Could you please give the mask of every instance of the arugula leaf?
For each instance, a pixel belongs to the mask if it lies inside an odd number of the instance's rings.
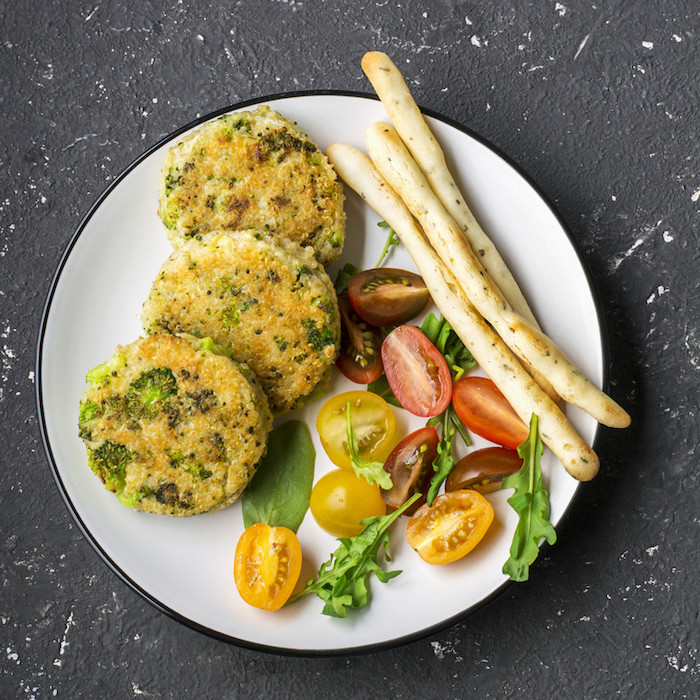
[[[550,509],[548,491],[543,487],[540,460],[543,450],[541,439],[538,430],[538,418],[534,413],[531,418],[529,436],[518,448],[518,454],[523,460],[523,465],[517,473],[509,475],[503,482],[500,488],[514,488],[516,493],[507,500],[519,516],[510,552],[510,557],[503,566],[503,570],[513,581],[526,581],[529,576],[529,567],[539,555],[539,543],[543,537],[551,545],[556,542],[557,535],[549,519]]]
[[[368,605],[370,596],[369,581],[373,572],[381,583],[385,583],[402,572],[398,570],[385,572],[379,567],[378,556],[382,548],[386,561],[390,561],[386,549],[390,541],[389,528],[402,512],[420,497],[420,494],[415,494],[399,508],[389,515],[372,517],[361,521],[365,527],[360,534],[352,538],[338,538],[340,545],[331,555],[330,559],[320,566],[318,577],[307,581],[304,589],[290,598],[285,605],[292,603],[311,593],[318,595],[325,603],[322,614],[345,619],[348,609],[355,609]]]
[[[370,484],[377,484],[381,488],[386,490],[391,489],[393,485],[389,473],[385,471],[383,462],[371,461],[366,460],[359,454],[359,447],[353,431],[351,420],[351,404],[349,401],[346,406],[346,434],[348,450],[353,470],[358,477],[362,477]]]
[[[439,319],[431,312],[424,320],[420,329],[444,357],[449,367],[453,383],[462,377],[464,372],[476,365],[474,358],[446,319],[442,315]],[[427,424],[432,426],[441,425],[441,434],[437,449],[438,453],[433,465],[433,474],[427,496],[427,504],[431,505],[443,483],[456,464],[452,454],[452,440],[456,430],[467,446],[472,444],[465,427],[450,404],[443,413],[430,419]]]
[[[428,420],[427,425],[442,425],[441,435],[437,447],[437,455],[433,463],[433,469],[434,473],[430,481],[430,486],[426,498],[428,506],[432,506],[433,501],[437,497],[439,489],[454,467],[456,463],[452,454],[452,440],[455,429],[451,418],[453,411],[451,403],[444,412]]]
[[[256,523],[265,523],[271,526],[284,526],[296,532],[308,509],[314,473],[315,452],[307,426],[300,421],[290,420],[272,431],[269,435],[267,453],[260,463],[254,477],[244,492],[241,501],[244,524],[246,528]]]
[[[426,317],[421,326],[421,330],[436,347],[445,358],[452,375],[453,381],[457,381],[465,371],[475,366],[476,362],[471,354],[447,320],[441,316],[439,320],[432,312]]]
[[[381,253],[378,261],[374,267],[379,268],[392,247],[399,245],[400,241],[395,231],[391,228],[387,222],[382,221],[377,224],[380,227],[389,229],[389,233],[383,249]]]
[[[372,382],[367,385],[367,390],[379,396],[392,405],[401,408],[403,408],[391,389],[385,374],[382,374],[378,379]]]
[[[361,272],[361,268],[356,266],[351,263],[347,263],[338,271],[334,285],[337,296],[341,296],[347,293],[350,279],[357,273]]]

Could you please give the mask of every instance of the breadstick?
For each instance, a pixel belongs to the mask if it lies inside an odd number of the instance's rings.
[[[398,133],[428,181],[432,189],[468,240],[473,251],[478,254],[480,262],[498,287],[510,306],[534,326],[539,327],[535,318],[515,280],[493,243],[482,229],[466,203],[446,164],[444,154],[413,98],[399,70],[386,54],[379,52],[369,52],[364,55],[361,64],[363,69],[383,104]]]
[[[369,127],[366,135],[369,154],[376,167],[405,203],[410,212],[416,217],[432,246],[452,272],[474,307],[493,327],[512,351],[545,377],[563,399],[579,407],[606,426],[623,428],[629,425],[630,417],[618,404],[590,382],[553,341],[514,311],[485,271],[456,225],[432,191],[426,179],[393,128],[387,124],[377,123]]]
[[[428,288],[435,303],[479,364],[500,390],[524,423],[528,424],[533,413],[538,415],[541,438],[557,457],[569,474],[581,481],[591,480],[598,471],[599,463],[597,455],[582,439],[555,403],[525,371],[500,338],[493,331],[471,304],[450,271],[428,243],[419,226],[402,201],[363,153],[350,145],[334,144],[327,148],[326,155],[342,179],[363,198],[398,235],[414,261]]]

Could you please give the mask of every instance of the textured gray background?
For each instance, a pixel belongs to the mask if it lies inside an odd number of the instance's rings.
[[[411,0],[365,3],[348,0],[123,1],[117,2],[50,0],[35,3],[3,1],[0,25],[0,645],[0,697],[176,697],[279,698],[463,697],[686,698],[698,695],[698,362],[698,218],[697,1],[685,0],[596,2]],[[555,203],[580,245],[602,299],[610,333],[612,394],[632,411],[634,425],[624,432],[603,431],[598,446],[602,468],[559,533],[559,543],[541,556],[527,584],[512,586],[493,603],[453,627],[397,649],[360,657],[321,659],[283,657],[234,648],[179,625],[145,603],[105,566],[75,527],[53,481],[42,449],[34,398],[35,342],[52,274],[72,234],[96,197],[141,152],[194,117],[250,97],[307,89],[371,90],[358,65],[368,48],[387,51],[403,71],[418,102],[472,128],[510,155]]]

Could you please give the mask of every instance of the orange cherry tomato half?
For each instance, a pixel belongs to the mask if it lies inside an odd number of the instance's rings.
[[[519,417],[492,380],[487,378],[475,377],[464,377],[455,383],[453,390],[453,406],[458,416],[465,426],[476,434],[492,442],[514,450],[528,438],[529,429]]]
[[[438,415],[446,409],[450,401],[452,393],[452,381],[450,371],[443,356],[420,329],[410,325],[402,325],[393,330],[383,341],[381,351],[385,374],[390,387],[399,402],[406,410],[420,417],[430,417]]]
[[[257,523],[247,528],[239,540],[236,548],[234,564],[234,579],[238,590],[244,601],[252,606],[266,610],[278,610],[289,599],[301,572],[302,557],[301,548],[296,534],[288,528],[279,526],[275,527],[262,523]]]
[[[429,564],[446,564],[460,559],[473,549],[483,537],[493,521],[494,513],[491,504],[480,494],[472,490],[460,490],[442,494],[435,499],[432,506],[424,505],[411,517],[407,526],[406,537],[409,544]]]

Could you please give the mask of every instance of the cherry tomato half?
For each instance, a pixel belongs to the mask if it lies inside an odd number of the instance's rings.
[[[393,326],[405,323],[419,314],[429,302],[430,294],[421,276],[414,273],[394,268],[377,268],[363,271],[353,276],[349,282],[348,293],[350,301],[357,314],[368,323],[382,327]]]
[[[442,564],[449,563],[461,558],[473,549],[483,537],[493,520],[494,514],[491,504],[480,494],[472,490],[460,490],[442,494],[435,499],[431,508],[426,503],[412,516],[407,526],[406,537],[411,547],[429,564]]]
[[[390,490],[381,490],[382,497],[387,505],[394,509],[398,508],[415,493],[427,493],[429,476],[432,472],[432,465],[437,453],[437,448],[439,437],[434,427],[427,426],[409,434],[401,440],[391,452],[384,465],[384,469],[390,474],[393,486]],[[425,502],[425,496],[409,507],[403,514],[411,515]]]
[[[301,549],[296,533],[285,527],[274,527],[260,522],[247,528],[239,540],[235,551],[234,568],[234,578],[238,591],[245,602],[253,606],[267,610],[278,610],[288,600],[297,582],[301,571],[302,557]]]
[[[489,447],[471,452],[459,461],[450,473],[445,483],[445,491],[451,491],[465,489],[472,489],[482,493],[488,493],[498,490],[504,478],[516,472],[521,468],[523,461],[516,451],[501,447]]]
[[[418,416],[429,417],[442,413],[449,404],[452,393],[452,384],[450,371],[443,356],[419,329],[410,325],[403,325],[393,330],[384,340],[381,350],[385,373],[390,387],[397,399],[405,409]]]
[[[465,426],[481,437],[507,448],[515,449],[526,440],[529,434],[528,428],[519,417],[492,380],[482,377],[464,377],[455,384],[453,391],[453,406],[458,416]]]
[[[323,446],[332,462],[341,468],[352,469],[347,443],[346,414],[347,403],[351,403],[351,420],[354,436],[358,444],[360,456],[368,461],[384,461],[394,445],[395,419],[392,409],[386,401],[377,395],[367,391],[351,391],[335,395],[322,406],[317,416],[316,425]]]
[[[341,321],[341,338],[340,349],[336,365],[345,377],[354,382],[362,384],[367,384],[379,378],[383,372],[380,349],[382,340],[382,335],[379,329],[370,325],[356,314],[347,296],[343,295],[338,298]]]
[[[350,471],[338,469],[325,474],[313,487],[310,500],[310,510],[315,520],[320,527],[336,537],[352,537],[360,533],[364,527],[358,523],[365,518],[386,514],[386,508],[378,486],[370,484]]]

